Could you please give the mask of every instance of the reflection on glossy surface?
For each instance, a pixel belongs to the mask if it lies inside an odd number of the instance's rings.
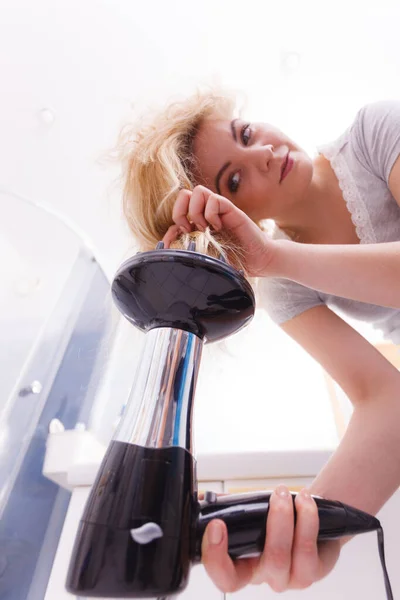
[[[191,451],[192,429],[192,408],[203,343],[197,336],[180,329],[160,328],[149,332],[146,337],[146,341],[129,400],[114,439],[144,446],[157,448],[178,445]]]
[[[177,250],[157,250],[136,255],[124,263],[117,272],[112,288],[114,300],[119,309],[130,322],[143,331],[148,331],[157,327],[167,327],[183,329],[196,335],[207,342],[223,339],[241,329],[249,323],[254,315],[255,301],[253,290],[245,278],[236,270],[221,261],[200,253]]]

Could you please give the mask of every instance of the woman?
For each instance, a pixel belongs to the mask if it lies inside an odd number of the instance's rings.
[[[375,515],[400,484],[399,373],[375,348],[336,313],[341,311],[350,316],[372,322],[395,341],[400,318],[399,249],[400,229],[400,102],[374,102],[360,110],[351,126],[337,141],[321,150],[314,160],[279,130],[270,125],[233,118],[233,103],[226,97],[207,92],[171,106],[138,131],[134,140],[129,126],[121,136],[121,158],[124,164],[124,203],[126,217],[143,250],[152,249],[161,238],[167,246],[185,247],[191,235],[197,238],[197,249],[216,255],[224,251],[233,264],[258,280],[258,305],[264,306],[273,320],[319,362],[342,388],[354,405],[352,418],[340,445],[311,486],[296,497],[297,522],[294,527],[292,503],[286,487],[280,485],[272,496],[263,556],[232,562],[227,554],[226,526],[220,521],[210,522],[203,540],[203,563],[214,582],[223,592],[234,592],[249,583],[267,583],[276,591],[307,587],[331,571],[346,540],[317,543],[318,513],[310,494],[337,499]],[[265,233],[265,220],[275,223],[270,236]]]

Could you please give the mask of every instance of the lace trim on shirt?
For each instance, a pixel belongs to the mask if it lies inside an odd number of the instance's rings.
[[[368,211],[355,183],[351,172],[347,165],[345,157],[339,152],[347,140],[348,132],[346,132],[338,139],[332,143],[318,147],[318,151],[322,154],[329,160],[338,180],[339,185],[341,190],[353,223],[355,226],[357,235],[362,244],[369,244],[377,242]]]

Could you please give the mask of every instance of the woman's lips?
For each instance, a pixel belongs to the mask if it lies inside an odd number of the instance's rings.
[[[294,160],[290,157],[290,152],[288,152],[288,153],[285,160],[280,181],[281,183],[291,170],[294,164]]]

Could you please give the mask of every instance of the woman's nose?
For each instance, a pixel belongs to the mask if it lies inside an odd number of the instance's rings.
[[[255,146],[251,147],[252,153],[252,157],[255,163],[260,170],[265,172],[269,170],[270,166],[270,162],[274,157],[274,146],[271,144]]]

